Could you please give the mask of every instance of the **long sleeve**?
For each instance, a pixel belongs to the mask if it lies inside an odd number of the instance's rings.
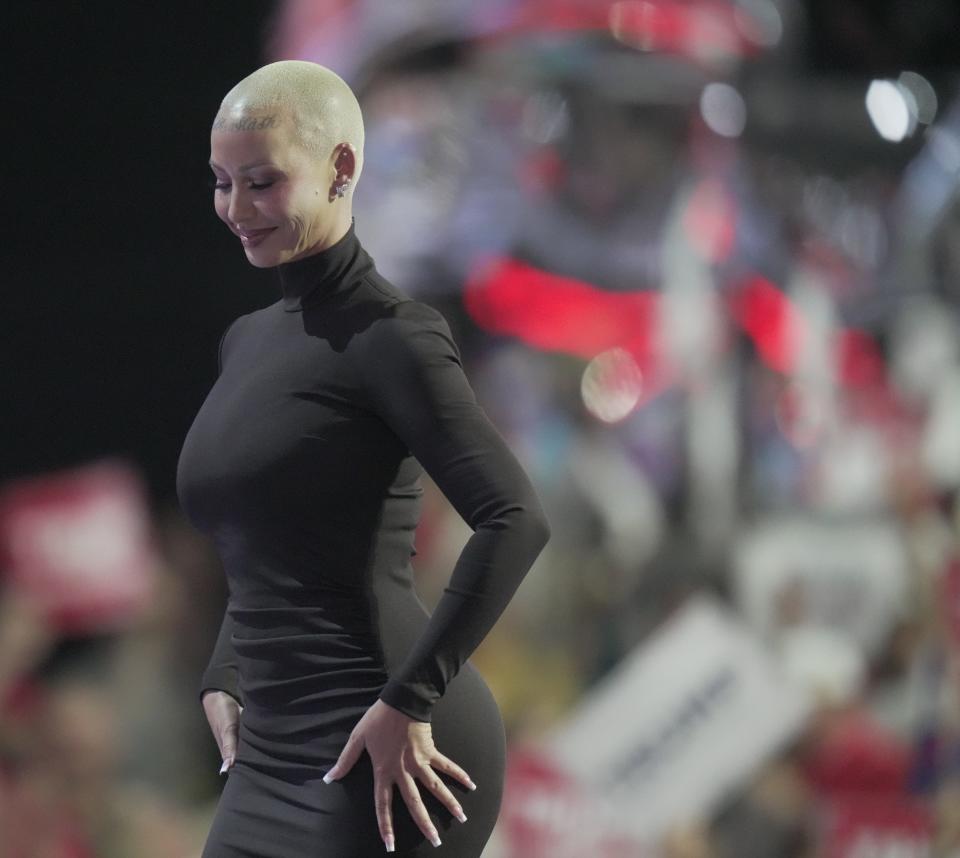
[[[427,305],[414,300],[396,303],[363,334],[360,373],[373,409],[405,444],[473,531],[465,546],[427,626],[399,670],[393,674],[378,696],[414,719],[430,722],[432,707],[464,663],[494,625],[549,538],[550,528],[536,493],[522,468],[477,401],[462,369],[459,353],[443,315]]]
[[[225,609],[219,632],[209,662],[201,677],[199,696],[201,700],[205,691],[212,689],[225,691],[243,705],[238,683],[239,671],[231,640],[233,622],[226,608]],[[221,338],[218,348],[218,374],[222,372],[223,364],[223,349],[228,333],[237,320],[236,319],[227,326]]]
[[[212,689],[225,691],[237,700],[242,706],[243,702],[238,683],[239,672],[235,654],[230,640],[233,627],[233,622],[227,610],[225,610],[219,633],[209,662],[201,677],[199,693],[201,701],[205,691]]]

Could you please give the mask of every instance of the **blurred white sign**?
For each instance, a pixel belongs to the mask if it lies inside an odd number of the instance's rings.
[[[781,628],[799,624],[823,626],[849,637],[866,655],[876,655],[906,602],[906,552],[897,525],[881,518],[853,520],[820,520],[798,516],[772,518],[759,524],[742,536],[735,558],[735,584],[739,607],[753,629],[766,639],[776,639]]]
[[[564,815],[544,812],[545,789],[537,793],[538,820],[563,828],[565,818],[578,817],[577,834],[584,835],[583,815],[569,812],[571,794],[592,809],[594,825],[601,824],[608,839],[613,832],[632,837],[638,846],[655,842],[667,829],[707,816],[766,759],[800,730],[810,709],[804,692],[788,683],[765,650],[736,617],[709,597],[694,597],[648,641],[594,687],[567,719],[547,734],[539,748],[545,762],[555,767],[556,796],[569,809]],[[527,833],[536,820],[514,820],[513,829]]]

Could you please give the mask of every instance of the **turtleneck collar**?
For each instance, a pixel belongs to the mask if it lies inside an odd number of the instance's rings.
[[[351,217],[351,224],[344,236],[330,246],[318,252],[278,266],[282,296],[280,300],[284,310],[288,312],[300,311],[308,304],[334,292],[339,284],[345,281],[347,275],[361,259],[363,250],[355,233],[355,221]]]

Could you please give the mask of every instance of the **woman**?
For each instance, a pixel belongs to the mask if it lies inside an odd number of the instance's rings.
[[[456,345],[442,314],[406,295],[380,276],[356,236],[350,201],[363,164],[363,125],[359,105],[343,79],[313,62],[285,61],[264,66],[236,85],[224,98],[210,134],[216,213],[239,238],[252,265],[279,268],[280,300],[234,320],[220,342],[220,372],[185,439],[176,474],[179,499],[191,522],[214,539],[228,578],[229,602],[213,654],[201,684],[201,700],[229,772],[203,855],[207,858],[366,858],[383,850],[401,855],[479,856],[499,815],[506,745],[499,710],[485,683],[467,659],[496,621],[549,537],[549,528],[531,483],[479,406],[463,373]],[[473,530],[433,614],[429,616],[413,588],[411,560],[421,497],[422,465]]]

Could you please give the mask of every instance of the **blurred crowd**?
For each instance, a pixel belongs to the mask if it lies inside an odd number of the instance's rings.
[[[478,398],[531,475],[552,523],[553,537],[499,623],[472,657],[500,702],[512,745],[526,744],[566,716],[615,665],[646,642],[694,593],[711,593],[728,605],[814,703],[804,729],[714,809],[678,823],[658,845],[658,858],[823,858],[960,855],[960,118],[955,83],[904,74],[878,88],[842,75],[811,77],[796,71],[805,28],[800,4],[755,0],[733,3],[492,3],[484,15],[461,4],[404,3],[404,14],[378,15],[369,3],[281,3],[271,50],[328,64],[354,84],[366,112],[366,164],[355,202],[356,229],[384,275],[448,316]],[[153,506],[152,597],[119,633],[56,636],[31,600],[8,586],[0,599],[0,858],[198,856],[217,798],[219,758],[195,690],[222,614],[225,586],[218,559],[168,498]],[[469,531],[429,480],[414,564],[423,601],[434,605]],[[498,830],[489,858],[527,858]],[[344,34],[366,49],[346,57]]]

